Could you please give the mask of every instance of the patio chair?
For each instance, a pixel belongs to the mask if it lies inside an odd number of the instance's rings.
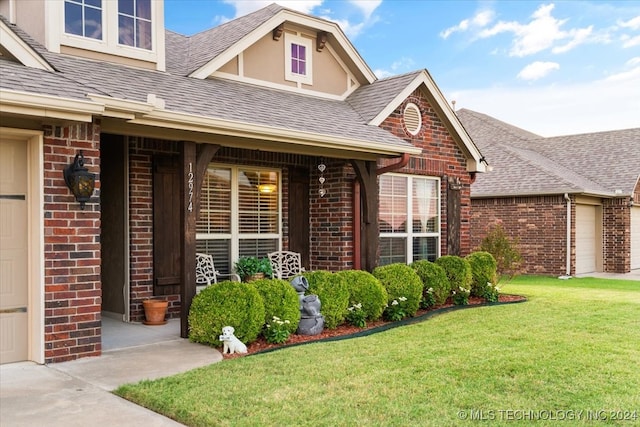
[[[300,253],[288,251],[278,251],[267,254],[271,264],[274,277],[280,279],[287,279],[298,274],[300,274],[305,271],[304,267],[302,266]]]
[[[228,277],[230,280],[240,282],[240,277],[236,274],[232,273],[228,274],[223,274],[216,270],[214,266],[213,257],[210,255],[202,253],[196,253],[196,294],[206,287],[217,283],[219,277]]]

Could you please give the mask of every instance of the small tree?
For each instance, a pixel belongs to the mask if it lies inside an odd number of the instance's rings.
[[[497,266],[498,280],[506,276],[509,280],[516,276],[519,271],[522,261],[522,257],[518,249],[519,241],[517,237],[512,240],[506,234],[503,228],[500,224],[496,224],[488,233],[482,241],[479,250],[488,252],[495,258]]]

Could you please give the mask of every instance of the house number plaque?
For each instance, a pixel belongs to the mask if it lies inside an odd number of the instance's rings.
[[[188,205],[187,210],[190,212],[194,211],[193,210],[193,198],[194,182],[193,163],[189,161],[188,168],[188,175],[187,179],[188,185]]]

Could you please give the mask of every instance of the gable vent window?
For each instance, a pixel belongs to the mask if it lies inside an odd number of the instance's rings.
[[[285,33],[284,43],[285,47],[285,80],[306,84],[312,84],[312,40],[307,38],[302,37],[287,33]]]
[[[412,135],[416,135],[420,132],[422,125],[422,120],[420,111],[418,107],[412,103],[408,103],[405,108],[403,115],[403,119],[406,130]]]

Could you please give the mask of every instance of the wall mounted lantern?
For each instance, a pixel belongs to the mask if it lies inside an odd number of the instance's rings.
[[[93,193],[95,185],[95,174],[88,172],[88,169],[84,165],[84,160],[83,151],[81,150],[76,155],[72,164],[65,168],[63,173],[64,179],[66,184],[80,204],[81,211],[85,209],[85,202],[89,201]]]

